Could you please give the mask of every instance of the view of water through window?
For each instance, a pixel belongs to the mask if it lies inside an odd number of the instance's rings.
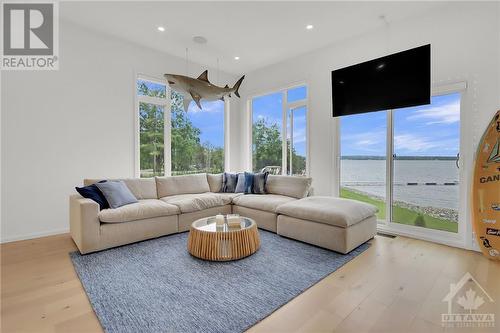
[[[457,155],[459,151],[460,125],[460,93],[433,97],[430,105],[393,110],[393,150],[394,155],[391,179],[386,179],[386,166],[387,112],[383,111],[342,117],[341,122],[341,196],[371,203],[379,208],[378,219],[386,219],[386,199],[387,181],[392,188],[392,222],[458,233],[459,176],[457,162]]]

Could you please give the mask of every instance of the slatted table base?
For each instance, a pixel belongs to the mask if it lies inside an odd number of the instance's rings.
[[[225,232],[212,232],[200,230],[193,227],[190,228],[190,232],[188,238],[188,251],[194,256],[202,259],[214,261],[224,261],[240,259],[248,256],[256,252],[260,246],[260,239],[256,224],[248,228],[232,230]]]

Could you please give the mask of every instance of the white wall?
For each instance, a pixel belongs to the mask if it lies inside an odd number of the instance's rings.
[[[432,80],[434,86],[459,81],[467,81],[469,87],[464,94],[462,128],[465,132],[462,143],[462,156],[464,164],[464,176],[460,181],[467,181],[466,177],[472,170],[473,154],[482,132],[494,113],[500,106],[499,94],[500,90],[500,58],[499,37],[500,32],[498,3],[479,3],[452,3],[410,20],[392,23],[389,27],[280,63],[248,73],[242,96],[245,100],[253,95],[283,87],[295,82],[304,81],[308,83],[310,100],[310,173],[312,177],[315,194],[324,195],[336,194],[338,187],[337,171],[334,159],[336,155],[334,139],[336,135],[334,121],[331,116],[331,71],[343,67],[414,47],[432,43]],[[467,248],[472,246],[470,224],[466,223],[464,244]],[[248,126],[244,117],[239,117],[242,130]],[[462,187],[464,192],[469,190],[469,183]],[[246,112],[245,105],[242,100],[242,115]],[[466,192],[464,196],[463,206],[467,206]],[[246,161],[245,156],[241,156],[241,161]],[[464,215],[468,218],[468,212],[464,211]],[[248,147],[248,142],[243,143]]]
[[[68,210],[68,197],[81,182],[83,178],[110,177],[134,177],[134,86],[135,72],[161,77],[163,73],[171,72],[183,74],[185,70],[185,60],[93,32],[63,21],[60,26],[60,71],[45,71],[3,72],[1,80],[1,104],[2,108],[1,123],[2,164],[1,173],[1,241],[7,241],[69,231]],[[206,67],[190,63],[190,74],[195,75],[202,72]],[[233,85],[237,77],[221,73],[220,80]],[[239,111],[239,101],[233,98],[231,104],[235,113]],[[239,118],[231,117],[231,128],[239,127]],[[234,148],[239,141],[237,131],[232,131],[230,137],[236,137]],[[233,153],[234,159],[240,157]],[[211,70],[213,76],[216,70]]]

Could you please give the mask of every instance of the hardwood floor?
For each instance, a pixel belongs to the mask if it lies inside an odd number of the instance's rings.
[[[250,332],[462,332],[494,332],[500,325],[500,262],[493,262],[474,252],[402,237],[390,238],[377,236],[368,250],[296,298],[250,329]],[[1,332],[103,332],[70,261],[68,253],[76,249],[69,235],[65,234],[32,240],[1,244]],[[446,313],[447,305],[442,300],[448,292],[450,283],[456,283],[466,272],[470,272],[497,303],[486,304],[480,309],[495,313],[497,320],[497,328],[473,329],[462,328],[446,329],[441,328],[441,313]]]

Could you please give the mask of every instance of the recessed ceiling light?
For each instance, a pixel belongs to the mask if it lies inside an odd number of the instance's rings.
[[[239,60],[241,58],[239,56],[235,56],[234,58],[235,60]]]
[[[309,24],[307,26],[306,24],[306,29],[309,30],[313,29],[315,27],[313,25]]]
[[[196,43],[201,44],[205,44],[207,43],[207,39],[205,37],[201,36],[195,36],[191,39]]]
[[[165,31],[165,28],[163,26],[159,26],[157,27],[158,31],[163,32]]]

